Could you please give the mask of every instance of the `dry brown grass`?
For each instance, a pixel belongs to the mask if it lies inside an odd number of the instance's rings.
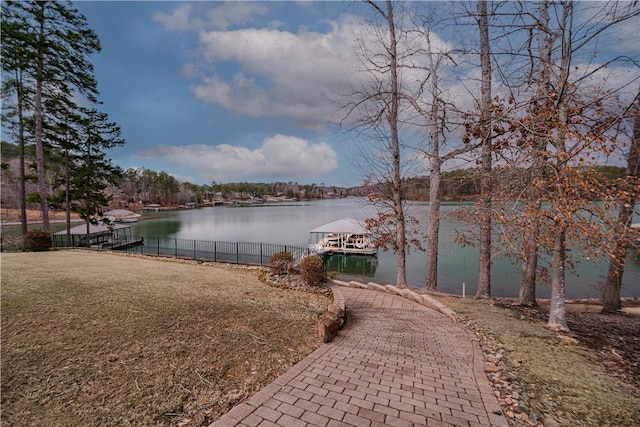
[[[314,333],[317,315],[329,301],[323,296],[273,288],[261,283],[255,270],[178,263],[99,253],[67,251],[62,252],[2,254],[1,324],[2,328],[2,424],[40,426],[65,425],[168,425],[186,421],[191,425],[206,425],[235,403],[264,386],[320,345]]]
[[[20,222],[20,211],[17,209],[12,209],[2,208],[0,211],[0,222]],[[40,211],[27,209],[26,213],[28,222],[35,222],[42,221],[42,216]],[[51,211],[49,216],[51,220],[66,220],[66,213],[63,211]],[[71,219],[76,220],[81,219],[77,213],[71,213]]]
[[[640,393],[633,381],[628,381],[606,368],[610,360],[600,349],[591,348],[583,343],[584,337],[577,335],[567,338],[546,328],[544,321],[535,316],[529,316],[516,310],[494,304],[490,301],[441,296],[442,301],[458,312],[466,322],[483,336],[487,347],[498,347],[506,349],[505,365],[512,377],[514,388],[520,390],[520,401],[546,418],[554,419],[563,426],[640,426]],[[517,425],[526,424],[511,420]]]

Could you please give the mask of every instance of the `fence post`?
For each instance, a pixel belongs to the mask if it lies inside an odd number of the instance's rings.
[[[263,263],[263,245],[261,241],[260,243],[260,264],[262,267]]]
[[[239,264],[239,242],[236,242],[236,263]]]
[[[193,259],[196,260],[197,258],[197,240],[194,240],[194,254]]]
[[[174,257],[177,258],[177,238],[174,238]]]
[[[214,241],[214,262],[217,262],[217,241]]]
[[[160,237],[158,237],[157,242],[157,255],[159,258],[160,254]]]

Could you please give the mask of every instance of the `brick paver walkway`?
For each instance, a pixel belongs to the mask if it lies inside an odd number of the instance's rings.
[[[331,344],[325,344],[271,384],[244,403],[238,405],[211,426],[216,427],[239,426],[336,426],[508,426],[499,406],[483,370],[482,356],[474,335],[438,312],[393,294],[362,289],[340,288],[346,299],[348,324]]]

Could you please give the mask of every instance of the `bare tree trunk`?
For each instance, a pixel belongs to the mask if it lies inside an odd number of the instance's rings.
[[[612,313],[621,309],[621,298],[620,293],[627,251],[627,246],[619,241],[616,245],[610,258],[607,277],[605,284],[602,301],[603,306],[602,313]],[[619,224],[624,224],[628,226],[631,224],[632,213],[633,207],[626,208],[621,206],[618,218]]]
[[[65,152],[65,191],[66,229],[66,243],[67,247],[71,247],[71,197],[70,190],[71,192],[70,177],[70,170],[69,151],[68,148]]]
[[[396,223],[397,267],[397,275],[396,284],[400,287],[406,287],[406,243],[404,209],[403,202],[401,169],[400,146],[398,131],[399,99],[398,65],[397,50],[397,40],[396,36],[392,2],[387,0],[387,11],[386,16],[389,28],[391,85],[391,107],[388,120],[391,131],[392,154],[393,160],[393,200]]]
[[[568,78],[571,61],[571,35],[573,12],[573,3],[562,3],[561,29],[564,31],[561,43],[561,59],[559,84],[560,94],[557,101],[557,135],[555,139],[555,169],[557,184],[560,188],[567,185],[567,170],[568,166],[565,160],[567,156],[566,142],[568,137],[567,127],[568,123],[568,117],[567,104],[569,96],[567,92],[571,90]],[[568,331],[566,320],[565,293],[566,236],[566,231],[564,221],[569,219],[561,216],[566,214],[558,212],[559,218],[555,220],[554,228],[551,267],[552,271],[550,311],[548,323],[552,328]],[[557,197],[562,198],[559,193]]]
[[[552,268],[550,309],[548,323],[553,328],[559,330],[568,331],[566,320],[565,293],[565,276],[566,236],[562,224],[556,223],[555,228],[554,242],[552,250],[552,258],[551,262]]]
[[[491,210],[492,206],[491,189],[491,174],[492,164],[491,159],[492,147],[491,114],[490,110],[491,104],[491,69],[487,6],[487,1],[480,0],[477,5],[478,19],[478,24],[480,35],[480,55],[482,79],[481,84],[481,103],[480,108],[481,114],[480,118],[483,128],[483,136],[481,154],[481,192],[480,205],[481,217],[479,251],[479,268],[478,285],[476,298],[489,298],[491,294],[491,228]]]
[[[42,88],[44,69],[43,71],[44,51],[44,18],[40,21],[39,47],[37,69],[35,102],[34,106],[35,124],[36,159],[40,200],[40,204],[43,226],[43,230],[48,233],[51,231],[50,226],[48,207],[48,187],[47,187],[45,167],[42,116]],[[44,17],[44,11],[45,5],[41,2],[42,16]]]
[[[429,186],[430,184],[429,215],[428,223],[429,230],[427,238],[427,258],[426,277],[425,288],[434,290],[437,289],[438,269],[438,254],[439,236],[440,214],[440,198],[441,168],[440,159],[436,148],[436,153],[430,158],[431,168]]]
[[[541,205],[538,197],[534,194],[534,200],[529,201],[530,211],[535,212],[528,224],[528,228],[522,265],[522,273],[519,294],[519,304],[529,306],[537,305],[535,296],[538,258],[538,245]],[[550,97],[553,38],[549,31],[549,1],[540,1],[538,8],[539,12],[537,30],[539,58],[538,95],[541,99],[536,103],[543,106],[544,111],[551,110]],[[533,189],[537,192],[538,181],[542,179],[542,170],[545,164],[544,153],[547,142],[548,128],[547,130],[544,123],[534,127],[535,134],[534,138],[541,142],[532,142],[534,161],[532,168]]]
[[[21,230],[23,237],[25,236],[28,231],[28,226],[26,208],[26,180],[25,157],[25,142],[24,129],[23,104],[23,98],[22,75],[21,71],[16,70],[17,102],[18,111],[19,143],[19,195],[18,195],[20,214]]]
[[[633,134],[631,140],[629,152],[627,159],[627,183],[633,183],[633,189],[628,193],[628,198],[621,203],[618,218],[618,223],[621,228],[626,231],[631,225],[635,205],[638,199],[637,184],[640,177],[640,96],[639,94],[633,113]],[[627,253],[627,243],[624,238],[619,238],[615,245],[609,266],[608,273],[603,295],[603,313],[610,313],[621,309],[620,291]]]
[[[438,260],[441,192],[441,175],[442,159],[440,155],[440,132],[441,128],[440,117],[439,78],[438,69],[440,58],[436,56],[432,48],[430,32],[426,32],[428,70],[430,82],[430,109],[426,115],[431,149],[428,155],[430,164],[429,197],[429,211],[426,262],[427,260],[425,287],[434,290],[438,288]]]
[[[525,242],[525,256],[523,257],[521,282],[519,292],[519,305],[532,306],[537,305],[535,293],[537,261],[538,257],[537,237],[539,230],[539,220],[537,216],[531,220],[529,226],[528,235]],[[535,213],[540,211],[540,206],[538,202],[537,206],[533,209]]]

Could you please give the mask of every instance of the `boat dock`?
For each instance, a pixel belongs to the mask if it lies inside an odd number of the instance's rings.
[[[363,223],[353,218],[343,218],[343,219],[326,224],[310,231],[312,244],[310,246],[310,251],[317,255],[330,254],[344,254],[377,255],[377,248],[374,243],[372,233],[368,231]]]

